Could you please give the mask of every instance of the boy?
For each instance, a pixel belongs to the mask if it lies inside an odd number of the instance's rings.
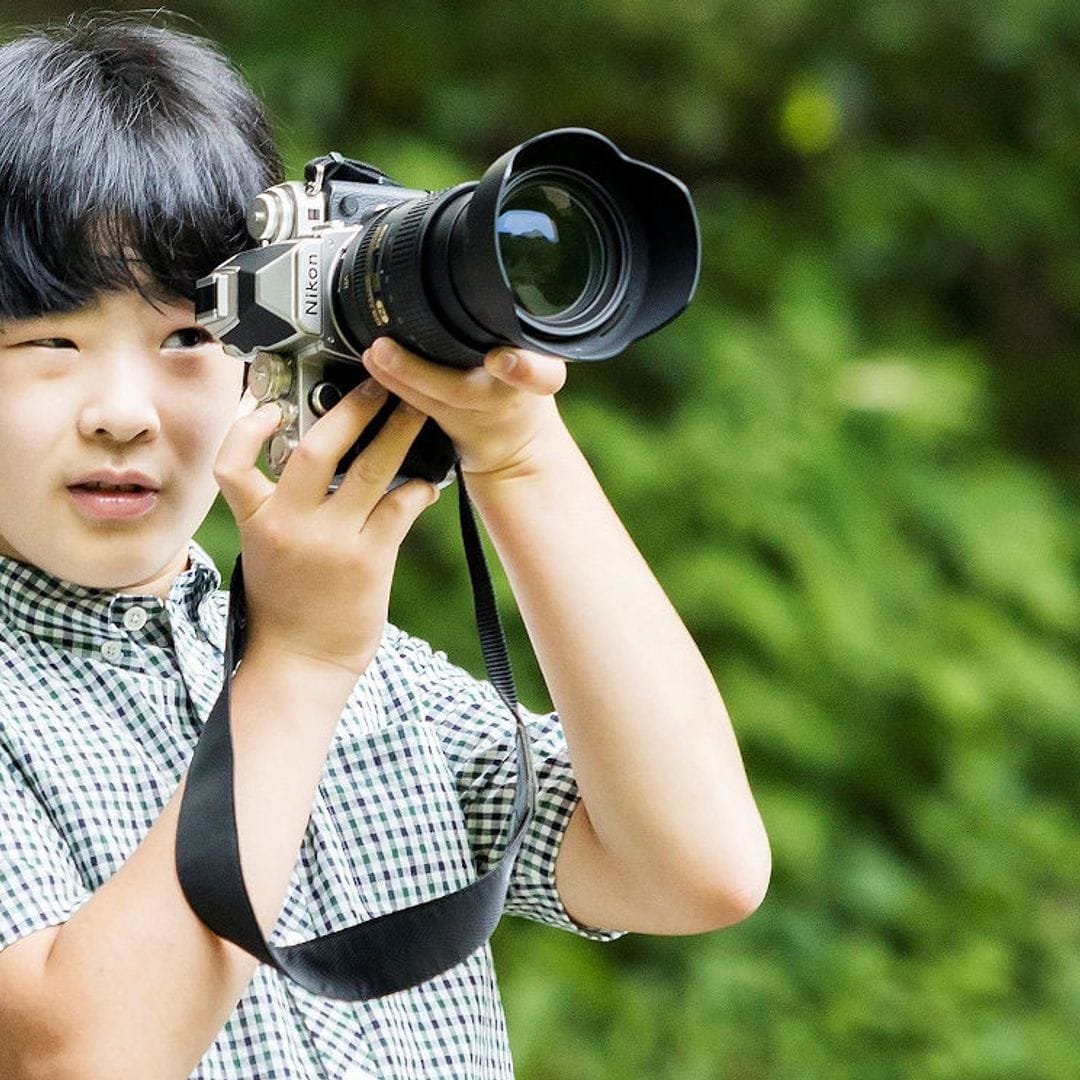
[[[281,171],[264,119],[248,88],[207,43],[142,21],[103,17],[24,36],[0,49],[0,459],[6,464],[0,511],[0,1069],[4,1078],[336,1077],[505,1077],[512,1073],[488,949],[419,988],[360,1005],[306,994],[207,930],[183,901],[174,866],[175,821],[188,758],[220,686],[225,608],[217,573],[190,539],[219,486],[239,523],[249,610],[248,645],[232,691],[237,816],[245,878],[260,925],[278,941],[309,938],[466,885],[492,854],[512,793],[512,721],[492,691],[385,621],[397,546],[436,491],[421,480],[386,490],[425,415],[433,417],[455,441],[470,491],[509,575],[558,714],[529,717],[540,785],[539,809],[515,868],[507,908],[564,927],[686,934],[742,919],[762,899],[769,851],[720,697],[699,654],[610,509],[554,406],[564,364],[536,353],[498,349],[469,373],[426,362],[381,339],[363,357],[372,377],[317,423],[274,485],[255,466],[260,447],[278,422],[277,408],[240,403],[242,369],[193,321],[193,281],[242,245],[245,204]],[[403,400],[332,496],[324,495],[335,464],[390,391]]]

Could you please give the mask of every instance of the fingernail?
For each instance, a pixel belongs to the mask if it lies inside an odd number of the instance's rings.
[[[372,362],[377,366],[385,367],[393,353],[391,339],[379,338],[372,342],[362,357],[364,363]]]
[[[274,401],[263,404],[255,411],[255,415],[261,418],[269,418],[273,416],[276,422],[280,423],[283,416],[282,408],[278,402]]]
[[[519,356],[515,352],[508,350],[502,350],[497,353],[495,358],[497,367],[500,372],[507,374],[512,372],[519,362]]]
[[[385,396],[387,392],[385,388],[375,379],[369,378],[360,385],[360,392],[363,396],[374,399],[377,399]]]

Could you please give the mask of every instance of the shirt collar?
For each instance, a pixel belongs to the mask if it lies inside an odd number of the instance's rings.
[[[137,604],[158,609],[163,607],[160,597],[141,597],[78,585],[54,576],[35,566],[0,556],[0,621],[19,631],[62,648],[94,648],[123,617],[124,611]],[[200,606],[207,596],[220,586],[221,577],[212,560],[198,544],[191,542],[188,567],[178,575],[171,588],[166,607],[181,607],[192,621],[197,621]]]

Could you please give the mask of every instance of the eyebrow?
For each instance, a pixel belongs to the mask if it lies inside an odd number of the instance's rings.
[[[0,336],[8,336],[10,331],[10,321],[31,323],[54,319],[74,318],[87,314],[92,314],[103,305],[100,297],[95,296],[78,308],[70,311],[48,311],[34,315],[30,315],[5,322],[0,321]]]

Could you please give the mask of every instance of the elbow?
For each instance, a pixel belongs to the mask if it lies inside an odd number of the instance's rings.
[[[766,897],[771,876],[771,856],[767,844],[763,851],[757,853],[736,869],[727,868],[725,873],[703,878],[697,889],[696,906],[696,920],[701,931],[717,930],[737,924],[750,917],[761,905]]]
[[[735,886],[729,884],[722,895],[718,913],[723,915],[717,927],[733,925],[746,919],[757,911],[766,897],[771,877],[771,858],[766,851],[766,855],[759,865],[754,866]]]
[[[12,1025],[4,1025],[0,1033],[0,1076],[5,1080],[123,1080],[153,1076],[157,1080],[174,1077],[178,1080],[190,1074],[190,1068],[168,1067],[158,1060],[129,1060],[123,1052],[118,1052],[115,1039],[102,1038],[102,1030],[91,1017],[74,1017],[70,1009],[66,1014],[53,1008],[49,1010],[46,1019],[40,1010],[36,1016],[23,1012]]]
[[[95,1070],[91,1063],[83,1056],[63,1047],[56,1039],[30,1038],[9,1043],[4,1059],[5,1070],[3,1075],[14,1080],[95,1080],[106,1075],[100,1070]]]
[[[104,1065],[98,1067],[84,1047],[66,1044],[54,1036],[42,1037],[40,1034],[9,1043],[3,1058],[5,1069],[2,1075],[11,1080],[105,1080],[106,1076],[117,1077],[115,1066],[109,1073]]]
[[[600,842],[583,803],[575,820],[579,823],[574,844],[564,843],[556,866],[561,890],[576,921],[588,926],[616,928],[630,932],[666,935],[701,934],[737,924],[755,912],[766,897],[773,863],[768,840],[759,819],[754,818],[740,830],[722,829],[710,830],[696,819],[693,828],[644,835],[639,832],[621,856]]]
[[[63,1048],[58,1046],[47,1049],[42,1048],[19,1056],[17,1062],[12,1062],[15,1072],[2,1074],[6,1079],[10,1076],[12,1080],[118,1080],[122,1077],[131,1076],[164,1075],[159,1073],[149,1074],[141,1070],[129,1071],[127,1067],[101,1055],[96,1055],[88,1046],[81,1045]],[[181,1074],[176,1072],[178,1080]]]
[[[699,863],[693,872],[685,873],[681,890],[683,918],[682,933],[702,933],[730,927],[747,919],[760,907],[766,897],[771,877],[772,863],[770,847],[762,831],[759,838],[736,851],[712,852],[712,858]]]

